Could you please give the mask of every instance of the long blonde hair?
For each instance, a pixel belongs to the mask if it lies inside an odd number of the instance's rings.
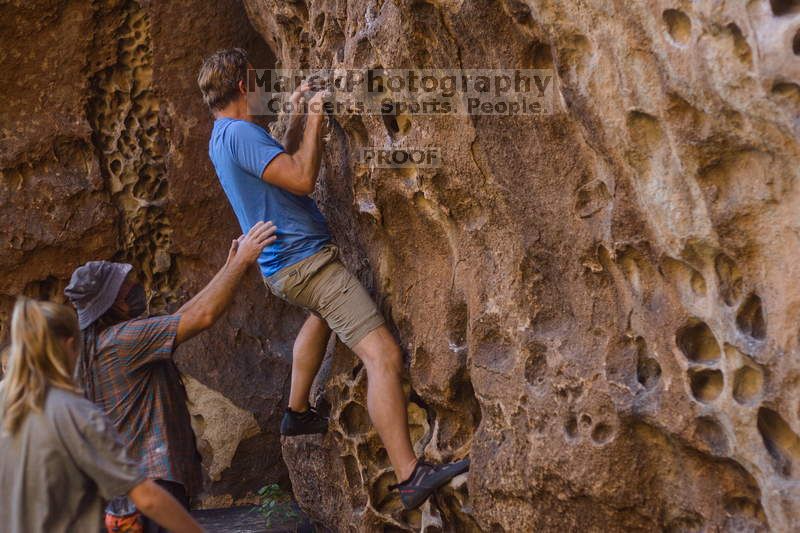
[[[8,351],[8,367],[3,382],[3,428],[12,434],[16,433],[28,413],[41,411],[49,387],[56,387],[77,392],[71,373],[70,363],[61,341],[72,337],[76,343],[80,343],[80,331],[75,311],[68,307],[50,302],[41,302],[20,296],[14,307],[11,323],[11,344]]]

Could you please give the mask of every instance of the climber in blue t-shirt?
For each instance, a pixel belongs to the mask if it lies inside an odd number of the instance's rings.
[[[215,53],[204,62],[197,80],[205,101],[215,117],[208,153],[244,233],[256,222],[270,220],[277,225],[277,241],[265,248],[259,260],[265,283],[275,295],[310,312],[295,341],[289,402],[281,424],[281,434],[287,436],[326,432],[329,421],[308,403],[311,386],[320,367],[331,331],[361,359],[367,372],[369,415],[383,442],[399,483],[395,485],[406,509],[417,508],[437,489],[469,468],[469,459],[447,464],[432,464],[417,459],[411,443],[407,417],[406,400],[401,383],[403,359],[401,350],[367,291],[340,261],[325,220],[310,195],[314,191],[322,157],[322,132],[324,121],[324,93],[318,92],[309,99],[305,127],[300,107],[305,105],[303,94],[311,89],[308,83],[301,84],[289,99],[293,108],[282,144],[254,122],[248,111],[246,84],[247,70],[252,68],[243,49],[230,49]]]
[[[267,277],[315,253],[331,240],[326,221],[313,199],[307,195],[314,189],[310,184],[299,184],[288,190],[260,179],[264,171],[274,158],[286,152],[283,146],[261,127],[247,120],[224,117],[215,120],[209,145],[209,155],[214,164],[218,177],[242,228],[251,227],[259,221],[270,220],[280,224],[277,230],[275,243],[265,248],[258,260],[263,276]]]

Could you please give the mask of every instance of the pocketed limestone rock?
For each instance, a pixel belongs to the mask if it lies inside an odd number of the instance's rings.
[[[208,161],[207,144],[212,120],[194,81],[203,57],[219,48],[236,45],[248,47],[256,63],[271,64],[271,53],[249,24],[240,2],[92,2],[36,0],[1,4],[0,56],[0,190],[0,345],[7,341],[9,312],[17,293],[59,301],[73,269],[86,261],[100,259],[131,262],[148,292],[151,313],[172,312],[207,283],[224,262],[231,241],[241,233]],[[250,318],[283,315],[288,329],[302,318],[270,300],[253,270],[222,323],[181,348],[176,356],[181,369],[252,413],[264,430],[242,441],[233,456],[215,460],[215,481],[208,483],[203,500],[234,501],[247,497],[267,483],[289,481],[280,457],[277,427],[284,400],[292,331],[283,336],[267,322]]]
[[[314,445],[325,453],[306,453],[312,441],[283,441],[283,451],[301,506],[320,521],[347,530],[544,531],[589,530],[790,530],[800,519],[797,468],[800,290],[798,223],[798,4],[792,1],[710,2],[557,2],[546,0],[452,1],[306,1],[247,0],[248,15],[284,67],[317,69],[446,68],[550,68],[555,86],[553,113],[546,116],[448,116],[402,112],[380,115],[332,114],[318,197],[348,264],[372,290],[407,356],[413,441],[433,461],[471,456],[473,468],[463,483],[444,490],[421,511],[407,514],[384,488],[394,480],[364,411],[365,384],[357,359],[339,346],[318,383],[318,393],[332,405],[334,433]],[[380,168],[356,164],[359,149],[440,147],[443,164]],[[321,496],[313,489],[320,481],[345,493],[345,498]]]
[[[38,1],[0,7],[4,19],[2,69],[0,141],[0,309],[7,312],[16,292],[57,299],[74,265],[100,257],[133,261],[142,272],[155,310],[172,310],[212,276],[238,230],[205,154],[210,121],[193,83],[201,57],[216,48],[237,45],[251,49],[254,67],[540,69],[552,72],[552,113],[545,116],[443,116],[402,111],[372,115],[338,112],[328,118],[323,169],[315,194],[348,266],[372,292],[406,355],[409,422],[416,451],[432,461],[471,457],[473,470],[455,480],[418,511],[406,512],[388,488],[395,478],[367,412],[365,372],[352,352],[333,342],[313,395],[331,408],[329,435],[283,440],[282,452],[297,501],[310,516],[337,531],[631,531],[791,531],[800,520],[800,359],[800,242],[797,134],[800,123],[800,11],[795,0],[629,2],[528,0],[368,0],[78,3]],[[208,488],[207,501],[235,501],[271,480],[284,480],[277,429],[286,394],[292,342],[304,316],[268,295],[253,272],[222,324],[178,352],[181,369],[254,416],[261,432],[238,443],[231,463]],[[377,168],[357,164],[360,149],[413,149],[438,148],[442,165]],[[214,436],[220,466],[230,449]]]

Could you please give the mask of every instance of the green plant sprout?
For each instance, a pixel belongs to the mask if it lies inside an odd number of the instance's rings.
[[[255,509],[265,520],[267,527],[271,527],[275,521],[282,521],[296,518],[298,515],[294,508],[290,495],[283,491],[278,484],[270,484],[258,490],[259,504]]]

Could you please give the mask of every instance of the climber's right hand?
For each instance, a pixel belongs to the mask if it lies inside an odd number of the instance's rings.
[[[301,83],[293,92],[290,97],[291,108],[293,114],[299,114],[302,112],[305,101],[303,94],[311,89],[311,85],[307,79]]]
[[[325,115],[324,103],[330,98],[331,94],[329,90],[324,90],[318,92],[313,95],[309,101],[309,113],[315,115]]]

